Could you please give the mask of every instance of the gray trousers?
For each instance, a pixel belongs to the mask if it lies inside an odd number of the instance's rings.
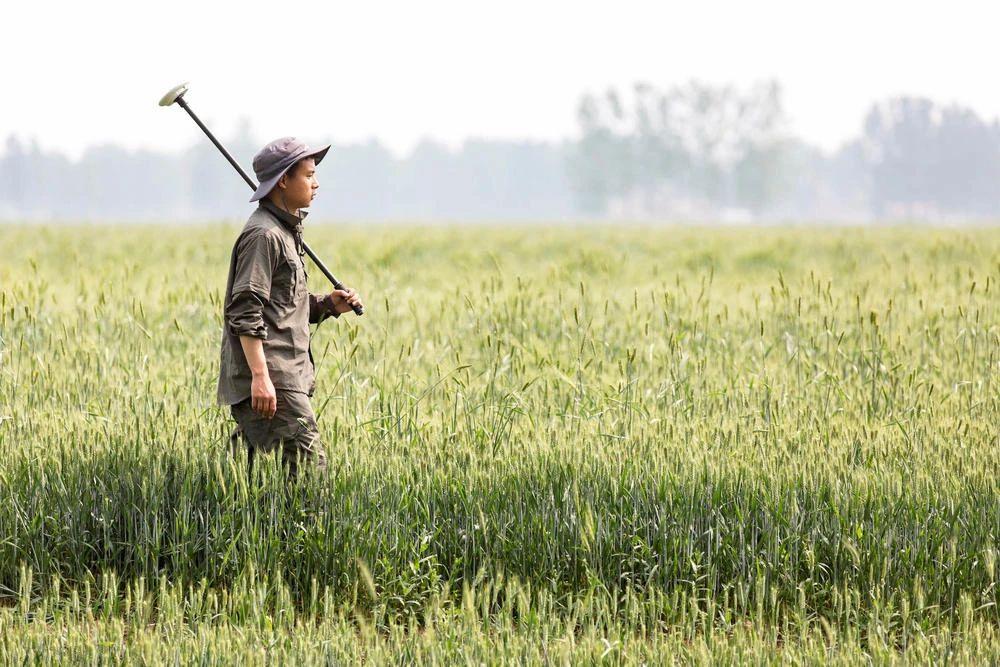
[[[326,457],[309,397],[306,393],[276,389],[277,407],[275,417],[268,419],[253,411],[250,397],[230,407],[237,426],[230,437],[235,449],[241,443],[247,449],[249,470],[251,473],[256,453],[268,453],[280,448],[283,462],[291,478],[297,477],[299,461],[308,462],[322,472],[326,470]]]

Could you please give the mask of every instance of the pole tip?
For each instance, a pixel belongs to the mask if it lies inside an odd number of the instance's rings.
[[[185,82],[172,88],[160,99],[159,106],[169,106],[176,102],[176,100],[182,97],[188,91],[188,82]]]

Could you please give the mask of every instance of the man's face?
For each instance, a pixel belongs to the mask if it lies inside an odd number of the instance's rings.
[[[276,195],[277,201],[286,205],[291,210],[309,207],[319,186],[318,182],[315,176],[316,168],[314,158],[310,157],[296,163],[278,182]]]

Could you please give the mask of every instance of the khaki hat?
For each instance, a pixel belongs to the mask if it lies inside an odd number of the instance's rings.
[[[253,202],[263,198],[271,191],[281,177],[297,162],[308,157],[313,157],[317,166],[325,156],[331,145],[316,149],[312,149],[302,141],[294,137],[282,137],[267,144],[256,154],[253,160],[253,168],[260,184],[249,202]]]

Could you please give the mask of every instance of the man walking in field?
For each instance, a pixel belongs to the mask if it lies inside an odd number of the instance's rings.
[[[218,395],[219,404],[229,405],[237,426],[232,438],[241,438],[247,447],[250,469],[256,452],[269,452],[279,447],[290,477],[296,477],[299,459],[308,461],[324,470],[327,462],[310,401],[315,385],[309,326],[362,305],[354,289],[335,290],[327,295],[313,295],[307,291],[302,232],[304,218],[319,186],[314,171],[331,146],[313,149],[294,137],[284,137],[267,144],[254,158],[253,167],[260,184],[250,201],[260,201],[233,246],[224,303],[224,317]]]

